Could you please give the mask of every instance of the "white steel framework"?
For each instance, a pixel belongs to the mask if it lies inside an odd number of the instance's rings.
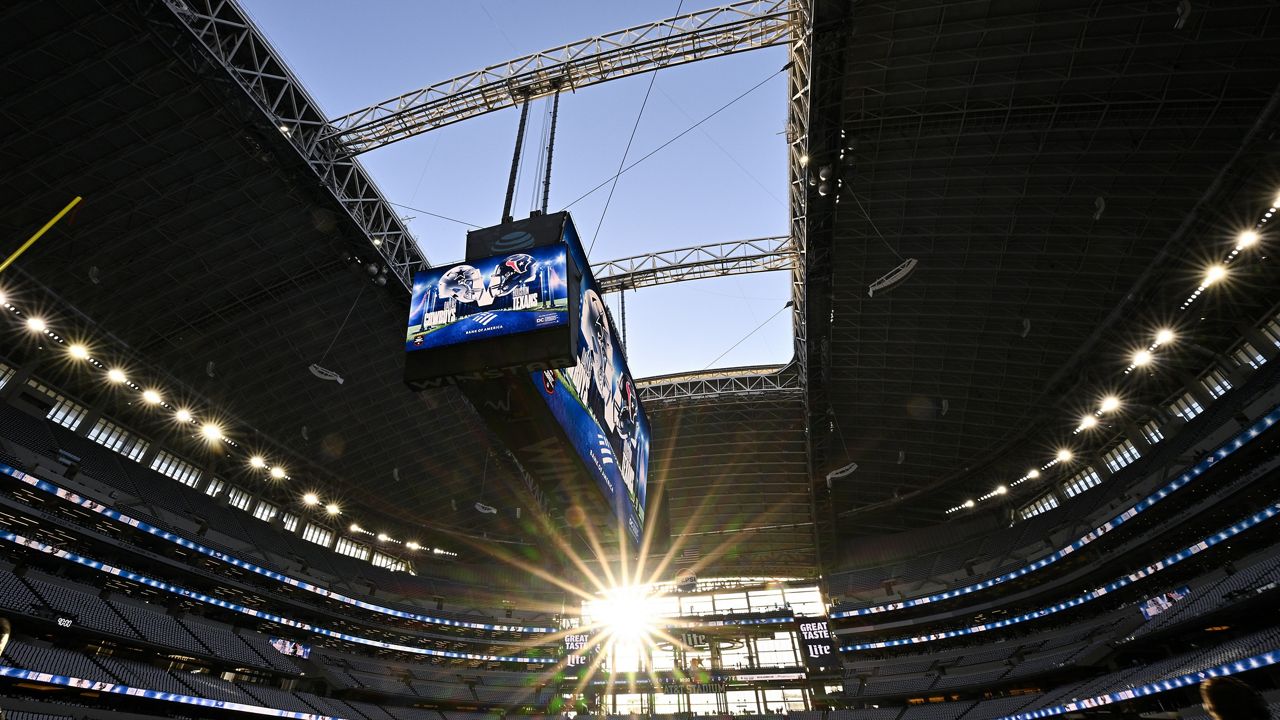
[[[234,0],[166,0],[164,5],[205,51],[199,60],[211,61],[242,89],[313,170],[321,185],[332,194],[354,223],[361,228],[394,277],[409,289],[413,272],[430,264],[399,216],[361,165],[344,154],[339,147],[324,137],[329,126],[314,100]]]
[[[710,398],[722,400],[735,395],[747,398],[795,396],[801,392],[800,376],[794,363],[783,366],[765,366],[725,369],[698,373],[672,375],[643,379],[636,383],[643,403],[682,401]]]
[[[782,44],[792,36],[793,24],[790,0],[746,0],[601,35],[504,62],[437,83],[333,119],[324,137],[335,140],[348,155],[355,155],[456,122],[553,94],[559,90],[574,90],[618,78],[718,56]]]
[[[790,270],[796,265],[797,255],[789,237],[775,236],[697,246],[643,254],[599,263],[593,266],[593,272],[603,292],[613,292],[697,279],[761,272]]]

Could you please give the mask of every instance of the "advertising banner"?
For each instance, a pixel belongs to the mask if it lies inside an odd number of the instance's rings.
[[[824,619],[801,618],[797,620],[797,633],[807,669],[811,672],[815,672],[840,668],[840,663],[834,651],[828,622]]]

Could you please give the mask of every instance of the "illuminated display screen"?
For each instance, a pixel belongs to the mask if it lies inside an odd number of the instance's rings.
[[[566,214],[563,230],[563,246],[573,253],[576,266],[583,269],[578,318],[578,353],[576,365],[568,368],[534,373],[533,378],[554,416],[613,509],[632,541],[639,544],[645,518],[650,435],[650,429],[613,323],[590,270],[571,219]]]
[[[1026,576],[1058,561],[1098,539],[1190,483],[1213,466],[1250,442],[1280,419],[1280,407],[1276,407],[1235,437],[1229,440],[1190,469],[1120,514],[1069,544],[1025,566],[989,579],[943,592],[902,601],[830,613],[833,619],[883,613],[942,601],[976,592]]]
[[[1183,586],[1173,590],[1158,594],[1145,600],[1139,607],[1144,619],[1148,620],[1172,608],[1173,604],[1189,596],[1190,590],[1188,586]]]
[[[275,650],[285,655],[300,657],[305,659],[309,657],[311,650],[311,646],[306,644],[283,638],[275,637],[270,637],[270,643]]]
[[[405,349],[410,352],[564,326],[569,323],[568,271],[564,246],[552,245],[422,271],[415,273]]]

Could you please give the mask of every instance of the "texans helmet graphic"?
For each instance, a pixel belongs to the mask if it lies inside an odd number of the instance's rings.
[[[533,280],[536,262],[532,256],[523,253],[511,255],[494,268],[489,283],[489,291],[495,297],[500,297],[510,294],[518,287]]]

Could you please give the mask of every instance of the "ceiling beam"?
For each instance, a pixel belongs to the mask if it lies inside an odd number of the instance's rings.
[[[602,292],[607,293],[684,281],[743,274],[794,269],[798,256],[789,237],[776,236],[711,244],[650,253],[599,263],[593,266],[593,272]]]
[[[760,397],[775,398],[786,395],[799,396],[800,390],[799,378],[794,365],[731,369],[704,373],[660,377],[641,380],[636,383],[643,403],[653,403],[711,398],[722,399],[727,396]]]
[[[407,93],[333,119],[325,136],[342,146],[349,157],[450,124],[557,93],[680,64],[781,44],[790,38],[793,25],[789,0],[746,0],[596,36],[490,66]]]

